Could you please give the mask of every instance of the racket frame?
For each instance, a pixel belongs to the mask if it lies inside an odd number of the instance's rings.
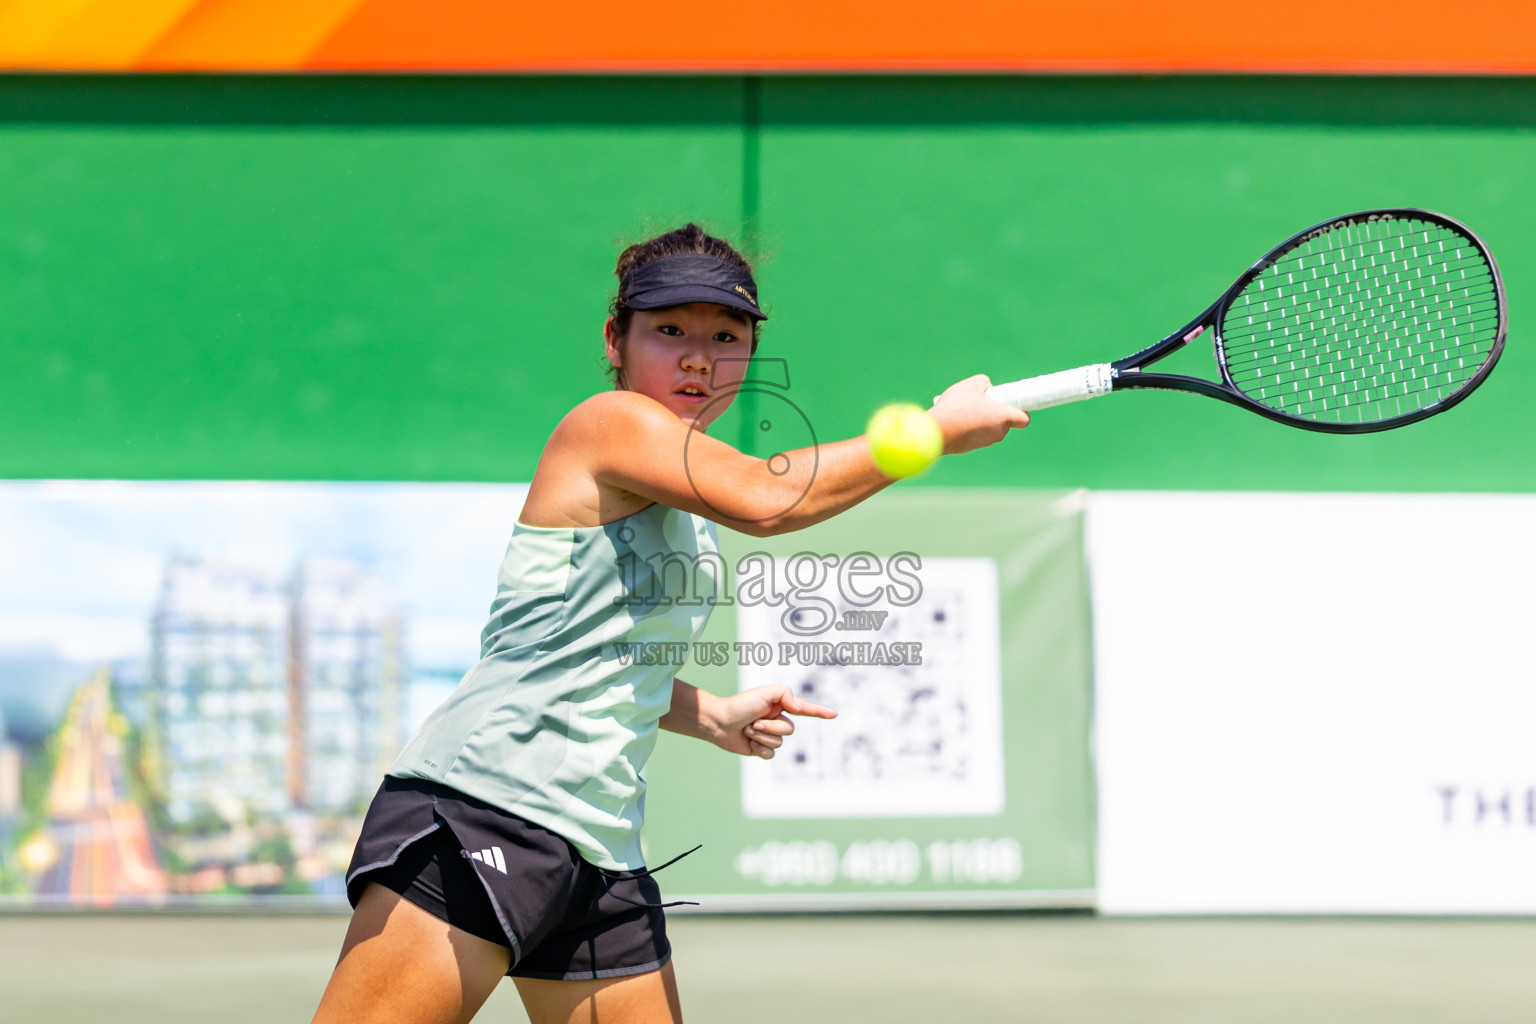
[[[1185,391],[1224,401],[1282,423],[1324,433],[1353,434],[1374,432],[1413,423],[1455,406],[1484,381],[1502,354],[1507,330],[1504,284],[1496,263],[1485,242],[1465,225],[1445,215],[1416,208],[1382,208],[1335,217],[1306,228],[1277,245],[1246,270],[1210,307],[1183,327],[1153,345],[1111,363],[1114,391],[1144,389]],[[1230,303],[1255,279],[1279,259],[1320,233],[1366,225],[1379,220],[1418,219],[1451,229],[1469,240],[1486,262],[1494,284],[1498,310],[1497,330],[1490,352],[1479,370],[1447,398],[1397,417],[1363,423],[1332,423],[1290,415],[1254,400],[1235,387],[1228,368],[1220,325]],[[1215,360],[1222,378],[1220,382],[1185,375],[1143,372],[1144,368],[1178,351],[1207,331],[1213,332]]]

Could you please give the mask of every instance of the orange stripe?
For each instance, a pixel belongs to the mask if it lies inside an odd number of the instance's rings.
[[[301,67],[307,56],[366,0],[202,0],[140,57],[139,68],[149,70],[289,70]]]
[[[30,67],[49,43],[63,33],[80,14],[91,6],[93,0],[3,0],[0,4],[0,67]]]
[[[954,0],[942,5],[904,0],[743,0],[727,7],[698,0],[657,0],[645,9],[619,0],[555,4],[514,3],[507,0],[83,0],[0,0],[0,68],[270,70],[299,67],[361,71],[665,72],[670,71],[973,71],[1483,72],[1536,73],[1536,5],[1505,0],[1464,0],[1453,7],[1423,0],[1299,0],[1271,14],[1212,0]]]
[[[79,8],[74,17],[52,34],[33,51],[27,61],[31,66],[62,69],[103,70],[124,70],[132,68],[140,55],[197,0],[134,0],[130,4],[117,0],[96,0],[83,6],[71,0],[60,7]]]
[[[593,0],[580,4],[507,4],[493,0],[370,0],[307,61],[310,68],[360,70],[450,69],[521,71],[1262,71],[1427,72],[1536,70],[1536,6],[1493,0],[1464,0],[1448,18],[1446,5],[1419,0],[1297,0],[1280,16],[1264,16],[1213,0],[1175,0],[1155,5],[1139,0],[1036,0],[955,0],[942,6],[899,0],[763,0],[723,7],[703,0],[669,0],[643,10],[620,0]]]

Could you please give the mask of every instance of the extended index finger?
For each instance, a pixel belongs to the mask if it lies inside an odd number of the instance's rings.
[[[837,717],[837,712],[832,709],[812,702],[806,701],[788,694],[781,701],[781,705],[785,711],[796,715],[829,719]]]

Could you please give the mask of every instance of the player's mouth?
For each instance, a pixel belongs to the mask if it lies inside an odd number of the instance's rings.
[[[698,384],[688,383],[677,389],[674,394],[691,404],[701,404],[709,398],[708,391]]]

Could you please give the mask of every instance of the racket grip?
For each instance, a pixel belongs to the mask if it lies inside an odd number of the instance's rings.
[[[1100,396],[1109,393],[1113,386],[1112,364],[1104,363],[1085,366],[1059,372],[996,385],[988,389],[987,394],[990,398],[1026,411],[1033,411]]]

